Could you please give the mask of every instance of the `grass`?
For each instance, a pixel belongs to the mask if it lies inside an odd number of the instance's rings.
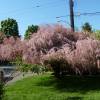
[[[98,76],[83,77],[75,76],[68,76],[65,78],[61,80],[59,80],[55,78],[51,75],[49,74],[45,74],[47,75],[35,76],[31,77],[23,79],[23,80],[18,81],[12,85],[7,86],[5,89],[6,93],[5,100],[100,100],[100,77]]]

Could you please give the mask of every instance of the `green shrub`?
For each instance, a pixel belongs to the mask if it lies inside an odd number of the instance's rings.
[[[97,30],[94,34],[96,39],[100,40],[100,30]]]
[[[23,72],[28,72],[30,68],[31,67],[27,64],[21,64],[23,65],[19,66],[19,70]]]
[[[52,58],[48,60],[43,61],[45,62],[43,63],[48,66],[48,65],[51,66],[51,67],[53,71],[55,76],[58,78],[62,77],[67,74],[72,73],[72,70],[70,64],[63,58]]]
[[[23,61],[21,57],[16,57],[15,61],[11,63],[18,65],[17,66],[17,70],[24,72],[28,72],[29,71],[39,74],[40,73],[42,73],[48,70],[44,67],[44,66],[36,64],[32,64],[26,63]]]
[[[28,72],[30,68],[31,64],[28,64],[24,62],[20,56],[18,57],[16,57],[16,58],[12,63],[16,65],[17,66],[16,69],[22,72]]]
[[[45,67],[40,65],[35,64],[31,66],[30,70],[35,73],[40,74],[38,73],[43,73],[47,70],[46,69]]]
[[[4,91],[4,87],[3,83],[0,82],[0,100],[3,100]]]

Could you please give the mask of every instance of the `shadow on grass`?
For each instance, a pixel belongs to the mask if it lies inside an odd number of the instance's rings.
[[[66,76],[65,78],[61,79],[60,80],[53,77],[54,76],[47,77],[49,76],[45,77],[46,78],[42,80],[42,79],[36,84],[40,86],[45,86],[52,87],[57,90],[61,92],[73,92],[86,93],[90,91],[100,91],[100,76],[87,76],[83,77],[77,76]],[[67,99],[70,100],[77,100],[75,99],[71,98],[73,99]]]

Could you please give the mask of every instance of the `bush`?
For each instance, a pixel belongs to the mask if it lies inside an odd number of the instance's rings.
[[[46,68],[44,66],[36,64],[32,64],[26,63],[23,61],[22,62],[22,58],[18,57],[17,57],[15,61],[16,62],[11,62],[17,65],[17,67],[18,65],[17,70],[24,72],[26,72],[30,71],[38,74],[41,73],[45,72],[46,70]]]
[[[58,78],[60,78],[68,74],[73,74],[73,71],[71,66],[69,62],[63,57],[59,57],[59,56],[58,54],[55,58],[55,53],[54,55],[44,60],[44,64],[47,66],[51,67],[53,71],[55,76]]]
[[[45,55],[43,59],[44,62],[43,63],[47,65],[50,65],[54,72],[56,76],[60,76],[60,73],[62,77],[63,74],[61,73],[66,73],[66,72],[71,75],[73,74],[80,75],[93,75],[100,74],[100,70],[97,65],[97,58],[95,57],[100,56],[100,41],[89,39],[83,39],[85,40],[80,40],[75,43],[75,47],[74,49],[70,49],[70,45],[68,45],[62,46],[62,48],[56,51],[48,52],[49,53]],[[97,52],[98,49],[98,54]]]
[[[22,39],[11,37],[7,38],[4,38],[3,42],[4,43],[0,44],[0,53],[1,51],[0,56],[0,61],[12,61],[18,56],[22,56],[22,54],[24,47],[23,49],[24,45],[24,43],[20,40]]]
[[[44,25],[46,26],[41,26],[38,31],[37,33],[34,33],[29,41],[27,41],[27,46],[28,46],[27,48],[22,51],[24,51],[23,56],[24,60],[30,62],[34,64],[34,63],[37,64],[37,63],[39,64],[41,60],[41,56],[43,56],[47,54],[51,49],[55,48],[59,49],[66,44],[70,45],[71,48],[75,47],[74,46],[73,44],[78,40],[82,40],[86,38],[87,37],[86,34],[78,32],[76,33],[71,32],[69,29],[67,29],[61,25]]]
[[[49,62],[49,63],[51,66],[53,70],[56,77],[61,77],[66,74],[70,72],[70,68],[71,68],[65,59],[60,59],[62,58],[58,59],[51,59]]]
[[[24,72],[28,72],[30,68],[31,67],[27,64],[22,64],[19,68],[20,71]]]
[[[37,73],[41,72],[40,69],[44,68],[43,70],[46,68],[44,67],[39,66],[45,64],[45,62],[49,65],[51,65],[48,68],[53,70],[54,71],[56,76],[59,77],[59,76],[63,76],[63,73],[67,73],[72,74],[74,73],[80,75],[86,74],[89,75],[97,74],[99,71],[99,70],[97,67],[97,61],[96,57],[98,56],[96,52],[97,50],[100,51],[100,42],[99,40],[91,39],[91,35],[90,37],[88,34],[77,32],[78,33],[74,33],[64,27],[60,25],[44,25],[46,26],[41,26],[37,32],[37,33],[32,34],[32,36],[29,40],[25,40],[21,41],[20,39],[14,40],[12,37],[4,39],[3,44],[0,44],[0,60],[6,60],[10,61],[15,58],[20,56],[20,60],[19,58],[18,61],[15,59],[16,61],[19,65],[21,69],[21,71],[26,71],[30,70]],[[98,53],[99,54],[100,56],[100,53]]]
[[[3,83],[0,82],[0,100],[3,100],[4,91],[4,87]]]
[[[43,73],[47,70],[46,69],[45,67],[40,65],[34,64],[35,65],[31,65],[30,71],[31,71],[38,74]]]
[[[98,74],[99,70],[99,68],[97,66],[97,61],[96,56],[98,55],[96,51],[99,50],[100,53],[100,41],[89,39],[87,40],[83,40],[77,41],[76,45],[76,49],[70,53],[72,54],[68,55],[70,56],[69,59],[71,59],[71,63],[73,67],[76,72],[76,74],[82,75],[85,74],[89,75]]]
[[[97,30],[94,34],[94,35],[96,38],[96,39],[100,40],[100,30]]]

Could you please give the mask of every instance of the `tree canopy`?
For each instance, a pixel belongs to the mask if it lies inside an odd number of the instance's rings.
[[[14,19],[8,18],[8,19],[1,21],[1,27],[0,31],[6,35],[7,36],[19,36],[18,24],[16,20]]]
[[[32,34],[37,32],[39,28],[39,26],[37,25],[32,25],[28,26],[28,27],[25,33],[24,38],[26,39],[30,39],[30,38]]]
[[[92,32],[92,26],[87,22],[82,26],[82,30],[86,32]]]

